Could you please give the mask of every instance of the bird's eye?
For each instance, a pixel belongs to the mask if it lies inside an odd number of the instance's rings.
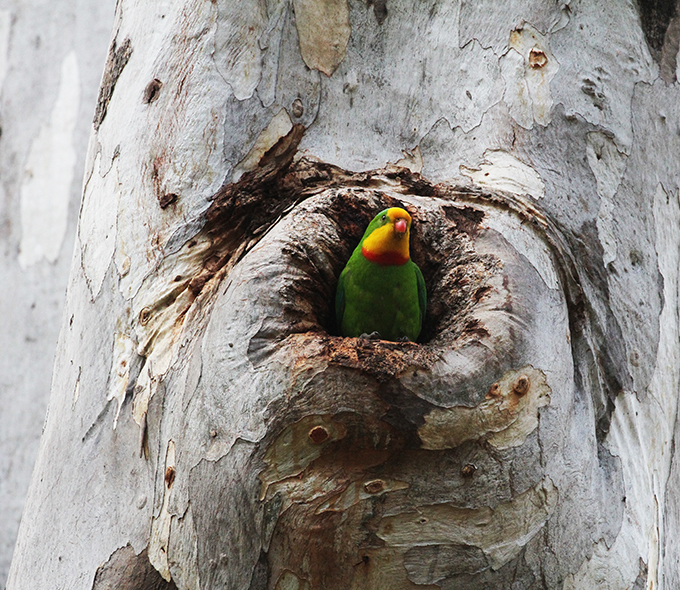
[[[382,215],[381,220],[384,221],[386,220],[386,215]]]

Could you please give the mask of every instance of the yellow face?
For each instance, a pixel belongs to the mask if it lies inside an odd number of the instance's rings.
[[[377,255],[394,254],[406,260],[410,259],[409,244],[409,236],[411,221],[411,217],[408,212],[401,208],[394,207],[385,211],[378,220],[379,226],[363,241],[363,248],[372,254]]]

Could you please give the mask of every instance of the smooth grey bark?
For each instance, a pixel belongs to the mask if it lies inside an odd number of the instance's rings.
[[[674,15],[653,3],[569,2],[358,2],[307,0],[228,3],[187,2],[148,6],[123,0],[119,6],[86,168],[83,205],[48,418],[7,587],[236,589],[393,588],[670,588],[675,577],[678,502],[675,448],[680,352],[677,347],[680,246],[677,159],[680,123]],[[334,335],[332,307],[336,278],[374,212],[393,204],[407,207],[414,217],[413,256],[423,270],[431,299],[421,343],[366,342]]]
[[[7,1],[0,3],[0,172],[0,244],[0,315],[3,327],[0,337],[0,537],[0,588],[5,585],[46,411],[58,335],[81,194],[82,173],[94,109],[113,16],[112,0],[75,2]]]

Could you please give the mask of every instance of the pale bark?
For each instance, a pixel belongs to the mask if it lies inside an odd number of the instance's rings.
[[[114,15],[114,1],[104,0],[39,2],[32,0],[0,2],[0,245],[0,326],[0,534],[0,586],[4,588],[45,416],[72,250],[82,186],[82,173],[97,93]]]
[[[168,3],[162,6],[121,0],[91,144],[76,250],[46,426],[8,588],[150,588],[310,589],[441,588],[673,588],[677,580],[678,468],[674,453],[680,361],[678,326],[680,92],[673,76],[671,16],[629,3],[589,2],[354,2],[314,0]],[[430,301],[423,336],[418,344],[363,341],[334,336],[332,305],[336,279],[371,216],[397,203],[414,215],[413,256],[425,275]]]

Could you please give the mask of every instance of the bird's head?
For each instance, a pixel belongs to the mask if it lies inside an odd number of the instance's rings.
[[[411,215],[405,210],[398,207],[393,207],[382,211],[373,219],[367,228],[361,243],[363,255],[372,262],[385,265],[404,264],[410,259],[409,244],[409,235],[411,223]]]

